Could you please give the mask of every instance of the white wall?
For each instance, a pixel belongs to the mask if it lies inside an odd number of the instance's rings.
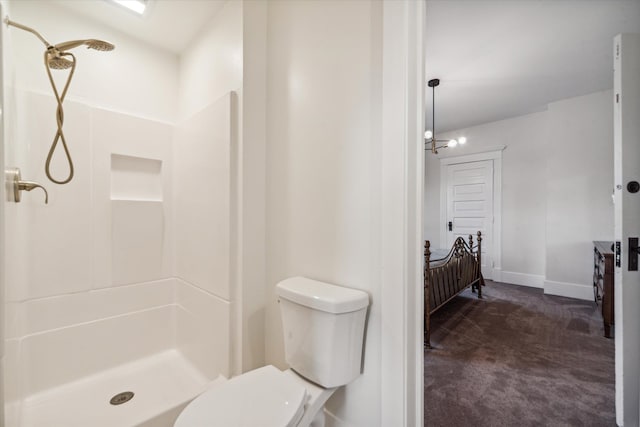
[[[545,292],[587,299],[591,299],[592,253],[592,240],[611,240],[613,236],[613,208],[610,197],[613,186],[613,168],[611,90],[551,103],[545,111],[454,131],[440,136],[446,138],[465,135],[469,142],[466,146],[448,149],[447,157],[485,150],[500,145],[507,146],[503,153],[502,236],[502,280],[511,283],[545,287]],[[428,152],[425,194],[425,238],[439,243],[440,226],[439,219],[440,200],[439,159]]]
[[[613,192],[613,126],[612,91],[606,91],[550,104],[548,114],[550,153],[547,159],[546,274],[545,291],[560,295],[573,296],[580,292],[585,299],[592,299],[593,253],[593,240],[613,240],[613,204],[611,196]],[[574,288],[584,285],[588,288]]]
[[[238,178],[242,184],[238,202],[239,241],[238,250],[237,276],[239,284],[237,298],[242,304],[241,312],[238,320],[241,339],[239,352],[241,356],[239,372],[265,365],[266,253],[266,125],[267,115],[266,106],[267,20],[268,2],[246,0],[243,4],[243,84],[239,119]]]
[[[334,415],[333,424],[376,426],[380,424],[380,366],[380,314],[381,310],[379,265],[375,261],[379,250],[380,232],[375,218],[379,215],[379,188],[376,184],[382,169],[376,159],[381,147],[380,114],[381,102],[380,77],[381,69],[381,3],[365,1],[273,1],[268,4],[267,71],[267,278],[266,361],[285,369],[281,320],[273,288],[280,280],[298,275],[367,291],[372,299],[367,330],[363,375],[333,396],[326,407]]]
[[[216,14],[210,22],[180,57],[178,93],[179,116],[181,120],[187,119],[227,93],[242,87],[243,41],[242,13],[243,9],[241,1],[229,1]]]

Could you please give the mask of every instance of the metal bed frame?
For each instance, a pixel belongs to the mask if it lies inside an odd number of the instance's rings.
[[[477,289],[478,298],[482,298],[482,288],[485,284],[481,272],[481,255],[482,233],[477,231],[477,245],[474,247],[473,236],[469,235],[468,244],[462,237],[458,237],[447,255],[439,260],[431,260],[430,240],[425,240],[424,285],[424,331],[425,335],[424,342],[425,348],[431,348],[430,339],[430,316],[469,286],[471,286],[474,293]],[[438,265],[431,267],[431,261],[439,261]]]

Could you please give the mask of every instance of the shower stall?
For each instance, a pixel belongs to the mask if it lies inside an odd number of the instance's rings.
[[[239,282],[237,201],[240,189],[238,163],[242,84],[242,2],[222,2],[202,32],[207,36],[180,55],[157,48],[69,9],[70,1],[2,1],[3,134],[5,181],[2,221],[4,303],[0,299],[3,332],[4,412],[6,427],[57,426],[169,426],[186,403],[217,381],[260,363],[260,357],[248,363],[242,345],[243,304]],[[20,201],[13,196],[18,182],[27,182],[19,190],[45,189],[48,199],[37,191],[17,191]],[[81,46],[108,51],[104,56],[76,48]],[[95,8],[112,7],[104,1],[94,1]],[[53,45],[46,41],[75,40]],[[42,42],[46,45],[44,68]]]

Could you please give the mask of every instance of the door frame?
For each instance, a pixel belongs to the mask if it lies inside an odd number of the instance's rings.
[[[5,324],[4,320],[5,312],[5,250],[5,205],[6,201],[5,192],[5,185],[0,185],[0,425],[4,426],[5,420],[5,396],[4,392],[5,362],[5,339],[4,328]],[[3,25],[0,31],[0,173],[3,181],[5,178],[5,160],[4,156],[5,148],[5,86],[5,57],[7,50],[5,45],[6,43],[7,27]],[[0,2],[0,16],[4,17],[7,11],[4,2]]]
[[[472,154],[454,156],[440,157],[440,243],[447,241],[447,233],[445,227],[447,220],[447,166],[457,164],[468,163],[487,160],[493,160],[493,216],[492,249],[491,253],[492,261],[492,265],[488,266],[491,270],[491,276],[493,281],[501,281],[502,277],[501,260],[502,260],[501,239],[502,231],[501,222],[502,188],[502,153],[506,147],[505,145],[491,147],[486,150]]]
[[[380,152],[373,151],[373,159],[381,168],[382,173],[372,175],[375,185],[381,185],[380,197],[374,196],[381,209],[374,223],[379,225],[380,252],[376,255],[380,265],[373,277],[379,274],[380,297],[377,302],[380,306],[375,318],[379,334],[380,346],[379,421],[377,425],[406,427],[423,425],[424,392],[423,303],[423,250],[422,232],[424,152],[425,68],[424,56],[426,1],[398,0],[381,4],[382,10],[382,140]]]

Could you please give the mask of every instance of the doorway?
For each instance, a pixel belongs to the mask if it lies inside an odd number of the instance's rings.
[[[446,248],[450,247],[459,236],[466,240],[470,235],[474,240],[479,230],[483,237],[482,252],[482,269],[487,279],[490,274],[487,266],[491,264],[491,250],[486,250],[491,247],[491,233],[493,222],[493,160],[488,160],[446,165],[446,194],[447,202],[445,208],[447,212],[445,229],[446,237]]]
[[[478,231],[482,232],[482,271],[485,279],[500,280],[501,252],[500,241],[501,237],[501,168],[503,147],[489,152],[440,159],[441,187],[440,240],[445,248],[450,247],[457,236],[467,240],[470,234],[476,240]]]

